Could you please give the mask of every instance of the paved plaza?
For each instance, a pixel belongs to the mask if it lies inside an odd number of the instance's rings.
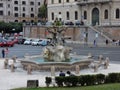
[[[22,67],[18,67],[15,71],[16,72],[11,72],[10,68],[6,69],[4,69],[4,60],[6,59],[0,59],[0,90],[7,90],[15,88],[26,87],[27,87],[27,80],[39,80],[39,87],[44,87],[46,86],[45,81],[45,77],[50,76],[51,76],[51,72],[41,71],[33,71],[31,75],[29,75],[28,76],[27,71],[23,70],[23,68]],[[88,68],[89,69],[80,70],[80,71],[79,75],[92,74],[96,74],[100,73],[107,74],[113,72],[120,72],[120,65],[118,64],[109,63],[111,64],[109,65],[108,69],[104,69],[103,67],[98,68],[98,71],[96,72],[93,71],[95,70]],[[59,72],[55,72],[55,75],[58,76],[59,74]],[[74,71],[71,73],[75,73]],[[52,84],[51,85],[52,87]]]
[[[45,77],[50,76],[51,76],[51,72],[41,71],[33,71],[31,75],[29,75],[28,76],[27,71],[23,70],[23,68],[22,67],[18,67],[15,71],[16,72],[11,72],[10,68],[6,69],[4,69],[4,61],[5,59],[0,58],[0,90],[8,90],[13,88],[26,87],[27,87],[27,80],[39,80],[39,85],[40,87],[44,87],[46,86],[45,81]],[[108,56],[110,59],[110,64],[108,68],[109,69],[105,69],[101,67],[102,68],[99,68],[97,72],[94,72],[94,70],[89,68],[89,69],[80,70],[80,71],[79,75],[90,74],[95,74],[100,73],[107,74],[113,72],[120,72],[120,64],[119,66],[120,62],[119,60],[120,58],[120,48],[118,47],[89,47],[85,46],[87,47],[76,45],[71,46],[73,47],[73,51],[71,52],[75,52],[80,55],[86,55],[90,52],[92,53],[95,58],[96,56],[96,61],[97,59],[97,57],[102,54],[105,58],[106,57]],[[10,59],[13,55],[17,55],[18,59],[16,60],[19,60],[19,58],[24,58],[22,57],[26,54],[24,53],[29,53],[31,55],[36,55],[41,54],[43,47],[26,46],[22,45],[17,45],[11,48],[9,48],[10,52],[9,53],[9,57]],[[59,74],[59,72],[55,72],[55,75],[58,76]],[[74,70],[73,73],[75,73]],[[1,47],[0,49],[2,49]]]

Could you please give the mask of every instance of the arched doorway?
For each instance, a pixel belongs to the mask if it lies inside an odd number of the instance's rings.
[[[99,12],[98,8],[93,8],[92,13],[92,24],[93,26],[97,24],[99,25]]]

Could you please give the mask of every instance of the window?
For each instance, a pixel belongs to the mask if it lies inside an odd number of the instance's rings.
[[[14,7],[14,10],[17,11],[18,11],[18,7]]]
[[[33,7],[32,9],[31,7],[31,11],[34,11]]]
[[[53,21],[54,19],[54,13],[53,12],[51,13],[52,19]]]
[[[14,1],[14,4],[18,4],[18,1]]]
[[[30,5],[34,5],[34,1],[33,3],[31,0]]]
[[[22,17],[25,17],[25,13],[24,14],[23,12]]]
[[[66,19],[69,20],[70,18],[68,10],[66,13]]]
[[[66,0],[66,2],[69,2],[69,0]]]
[[[104,12],[104,19],[108,19],[108,11],[107,8]]]
[[[34,17],[34,14],[32,12],[31,17]]]
[[[75,20],[78,20],[78,13],[79,12],[75,11]]]
[[[0,15],[3,15],[3,11],[0,11]]]
[[[31,23],[35,22],[33,21],[35,20],[31,20]]]
[[[14,16],[17,17],[18,17],[18,13],[15,13]]]
[[[22,20],[22,22],[26,22],[26,20]]]
[[[116,9],[116,19],[119,19],[120,17],[120,10],[118,9]]]
[[[39,7],[41,4],[39,1],[38,3]]]
[[[10,8],[10,4],[8,4],[8,8]]]
[[[0,7],[3,7],[3,3],[0,3]]]
[[[15,22],[18,22],[18,20],[15,20]]]
[[[59,0],[59,3],[61,3],[61,0]]]
[[[24,1],[22,1],[22,5],[26,5],[26,2]]]
[[[87,11],[84,11],[84,19],[87,19]]]
[[[23,11],[26,11],[25,8],[26,7],[23,7]]]
[[[8,16],[10,16],[10,11],[8,11]]]
[[[61,12],[58,13],[61,14]]]

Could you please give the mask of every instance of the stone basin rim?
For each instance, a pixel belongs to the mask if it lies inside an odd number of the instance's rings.
[[[49,62],[43,62],[37,63],[36,61],[32,60],[33,58],[38,57],[42,57],[42,55],[32,55],[34,56],[29,56],[29,59],[28,57],[29,60],[27,60],[23,59],[25,60],[21,59],[20,61],[26,63],[32,63],[38,65],[48,65],[52,64],[50,65],[61,64],[72,65],[78,63],[82,62],[80,63],[89,62],[93,61],[94,60],[87,57],[88,56],[78,55],[70,55],[73,57],[78,57],[83,56],[85,58],[82,58],[82,59],[78,61],[68,62],[51,62],[53,61]]]

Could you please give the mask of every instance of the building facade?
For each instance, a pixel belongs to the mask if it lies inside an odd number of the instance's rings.
[[[0,0],[0,21],[11,22],[35,22],[39,21],[38,14],[40,6],[43,5],[44,1],[45,0]]]
[[[71,22],[82,21],[80,20],[84,21],[85,24],[90,25],[99,25],[103,26],[120,25],[120,0],[48,0],[48,21],[54,22],[52,21],[54,21],[56,17],[63,21],[73,21]]]

